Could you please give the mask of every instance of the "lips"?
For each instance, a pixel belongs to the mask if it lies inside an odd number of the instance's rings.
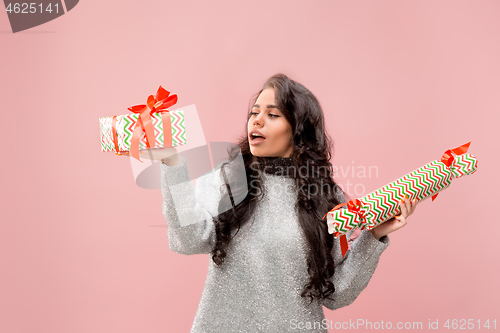
[[[255,133],[261,136],[265,139],[266,138],[263,134],[263,133],[256,129],[254,129],[249,132],[249,137],[251,138],[253,137],[252,134]]]
[[[252,145],[256,145],[261,143],[265,141],[266,139],[260,131],[256,130],[253,130],[249,132],[249,143]],[[254,138],[253,133],[257,133],[258,134],[262,136],[260,137],[255,137]]]
[[[252,145],[256,145],[261,143],[265,141],[266,139],[261,137],[257,137],[255,138],[250,138],[249,143]]]

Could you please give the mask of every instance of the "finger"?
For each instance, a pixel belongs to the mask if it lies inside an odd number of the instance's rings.
[[[408,214],[407,210],[406,205],[405,206],[403,199],[399,204],[401,211],[401,215],[403,215],[407,216],[407,212]]]
[[[413,199],[415,200],[412,200],[411,205],[412,206],[411,209],[411,213],[413,213],[414,212],[417,205],[418,204],[417,199]]]
[[[411,213],[413,213],[416,207],[417,203],[416,199],[414,199],[411,203]]]
[[[411,201],[409,199],[408,195],[405,194],[405,199],[404,203],[407,209],[407,212],[410,213],[411,213]]]
[[[408,214],[407,216],[411,215],[413,211],[412,203],[411,200],[408,199],[406,203],[407,205],[407,210]]]
[[[407,223],[407,219],[403,216],[401,216],[400,222],[398,226],[401,227],[405,226]]]
[[[399,203],[399,216],[405,215],[407,214],[406,207],[404,203],[404,200],[401,200]]]
[[[395,225],[397,229],[396,230],[406,225],[406,218],[402,215],[400,215],[394,218],[397,220],[397,221]]]

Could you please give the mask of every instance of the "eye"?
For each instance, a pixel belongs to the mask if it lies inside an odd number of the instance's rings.
[[[278,115],[270,114],[268,115],[272,118],[276,118],[281,116]],[[259,114],[255,112],[251,112],[250,115],[257,115]]]

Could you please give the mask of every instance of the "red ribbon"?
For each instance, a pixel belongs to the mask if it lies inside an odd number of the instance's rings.
[[[364,222],[366,222],[366,216],[362,210],[361,209],[364,203],[358,199],[354,199],[346,203],[342,203],[334,207],[334,208],[324,215],[323,219],[331,212],[345,205],[347,205],[348,210],[358,215],[359,219]],[[342,257],[344,257],[348,249],[348,243],[345,234],[344,234],[340,236],[340,246],[341,244]],[[340,233],[337,231],[335,233],[336,238]]]
[[[164,136],[164,147],[172,146],[172,139],[170,130],[171,126],[170,117],[168,114],[169,110],[166,109],[177,103],[177,95],[175,94],[170,95],[170,92],[159,86],[156,96],[150,95],[147,99],[147,103],[144,105],[136,105],[127,109],[140,115],[139,116],[135,125],[131,141],[130,152],[131,156],[142,162],[139,157],[139,144],[142,133],[145,132],[146,140],[146,146],[149,148],[155,148],[155,143],[154,127],[152,123],[151,115],[156,112],[161,113],[163,122]],[[115,133],[114,122],[113,123],[113,136],[116,137]],[[118,153],[117,144],[115,140],[115,148]]]
[[[451,165],[454,160],[454,155],[452,154],[458,155],[456,156],[461,155],[467,152],[471,142],[468,142],[454,149],[448,150],[442,155],[441,162],[443,162],[446,166],[449,169]],[[439,193],[437,193],[431,197],[433,202]]]
[[[116,116],[113,116],[112,121],[112,133],[113,141],[115,148],[116,153],[117,155],[121,155],[118,148],[118,140],[116,130]]]

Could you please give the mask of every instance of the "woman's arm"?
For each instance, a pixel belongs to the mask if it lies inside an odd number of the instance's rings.
[[[220,194],[219,190],[220,184],[220,168],[198,178],[194,189],[188,172],[186,159],[178,154],[180,163],[178,164],[171,158],[169,165],[161,163],[161,188],[163,199],[163,214],[168,225],[168,232],[169,246],[172,251],[182,254],[189,255],[203,253],[210,253],[215,243],[215,227],[212,218],[217,215]]]
[[[333,250],[333,254],[335,266],[335,271],[331,280],[335,287],[335,292],[329,297],[335,299],[335,301],[323,299],[322,304],[330,310],[334,310],[351,304],[367,286],[377,266],[380,257],[382,253],[388,246],[390,242],[389,237],[386,235],[377,240],[374,236],[371,231],[364,229],[359,235],[351,244],[351,248],[346,254],[344,258],[342,258],[340,246],[340,238],[335,239]],[[345,235],[349,238],[352,231]]]
[[[322,299],[322,304],[330,310],[334,310],[351,304],[367,286],[375,270],[382,252],[389,246],[390,241],[388,235],[383,235],[379,236],[369,230],[365,229],[360,232],[358,237],[353,240],[344,258],[342,255],[340,243],[340,237],[334,240],[332,252],[335,268],[334,274],[331,280],[335,288],[335,292],[328,297],[335,300]],[[343,193],[338,193],[337,198],[338,202],[347,202]],[[352,230],[346,233],[347,239],[351,240],[354,230]]]
[[[339,239],[335,239],[334,249],[336,249],[334,256],[335,268],[335,272],[332,280],[336,290],[333,295],[335,301],[327,300],[323,300],[323,305],[332,310],[351,304],[368,284],[377,266],[380,256],[389,244],[388,234],[397,230],[403,227],[407,224],[407,217],[413,213],[418,203],[414,200],[410,200],[406,195],[406,199],[402,200],[400,204],[401,215],[394,217],[370,230],[363,230],[358,238],[352,242],[351,251],[347,253],[345,259],[341,256]],[[341,203],[346,201],[342,194],[339,198]]]

